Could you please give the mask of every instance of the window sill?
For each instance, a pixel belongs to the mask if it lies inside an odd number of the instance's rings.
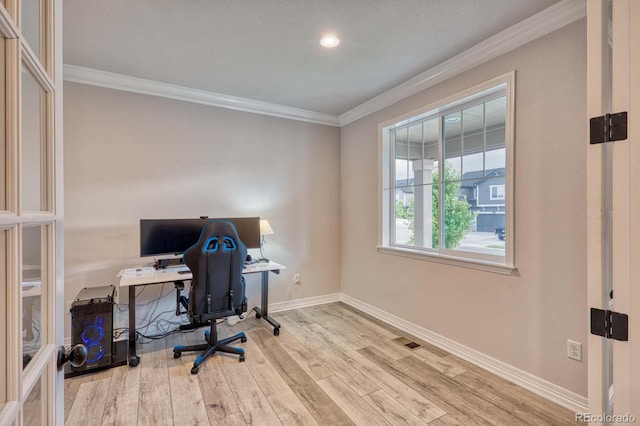
[[[506,275],[511,275],[518,269],[514,266],[507,265],[491,262],[450,256],[442,254],[404,248],[378,246],[377,251],[384,254],[406,257],[426,261],[461,267]]]

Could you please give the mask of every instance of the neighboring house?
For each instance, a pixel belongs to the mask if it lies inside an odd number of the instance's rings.
[[[395,202],[401,201],[404,206],[407,206],[410,198],[413,198],[414,194],[414,178],[410,179],[406,179],[396,180],[395,198]]]
[[[505,168],[498,168],[496,169],[488,169],[484,175],[482,171],[477,171],[464,173],[460,193],[465,196],[471,207],[471,211],[476,217],[476,231],[481,232],[494,232],[496,228],[504,228],[505,224]]]
[[[477,171],[464,173],[459,193],[459,197],[465,197],[475,218],[472,230],[479,232],[493,232],[498,228],[504,228],[505,224],[505,168],[500,168],[486,170],[485,174],[481,171]],[[395,198],[396,204],[399,200],[404,206],[408,205],[409,201],[414,195],[414,179],[400,179],[396,181]]]

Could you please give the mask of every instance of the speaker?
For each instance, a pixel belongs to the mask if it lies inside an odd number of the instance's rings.
[[[82,290],[71,305],[72,345],[81,344],[86,345],[88,353],[86,362],[83,366],[71,369],[75,372],[83,372],[110,367],[113,361],[114,346],[113,341],[113,324],[114,286],[102,286],[100,287],[87,287]]]

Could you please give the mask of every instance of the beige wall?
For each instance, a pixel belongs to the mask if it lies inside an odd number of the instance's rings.
[[[586,22],[582,20],[556,32],[342,128],[341,134],[342,292],[579,394],[587,395],[586,359],[581,363],[567,359],[566,339],[583,342],[583,357],[586,353],[586,202]],[[516,70],[515,211],[515,242],[517,273],[508,276],[383,254],[376,252],[379,225],[378,210],[378,124],[416,109],[511,70]]]
[[[292,286],[290,300],[340,292],[339,263],[339,192],[340,156],[339,129],[331,127],[252,114],[65,82],[64,114],[65,226],[65,300],[73,299],[83,287],[116,284],[116,273],[122,268],[144,264],[150,258],[139,258],[139,218],[219,217],[260,216],[269,220],[275,234],[266,237],[265,255],[287,266],[287,270],[270,278],[270,303],[284,301],[294,273],[301,273],[303,286]],[[259,276],[251,276],[247,286],[250,307],[259,304]]]

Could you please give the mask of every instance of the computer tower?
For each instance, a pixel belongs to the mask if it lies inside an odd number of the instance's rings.
[[[83,372],[110,367],[113,361],[114,346],[113,341],[113,326],[114,286],[103,286],[99,287],[87,287],[80,291],[73,303],[71,308],[72,340],[72,346],[79,344],[86,345],[88,354],[86,362],[83,366],[76,368],[70,368],[75,372]]]

